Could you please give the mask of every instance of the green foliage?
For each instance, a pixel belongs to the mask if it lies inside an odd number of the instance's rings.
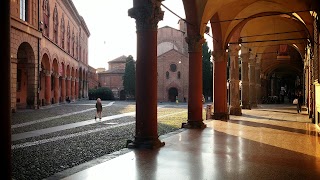
[[[112,92],[109,88],[105,87],[100,87],[96,89],[89,89],[88,93],[90,101],[91,100],[97,100],[95,99],[100,98],[102,100],[114,100],[114,96]]]
[[[134,98],[135,96],[135,86],[136,78],[135,73],[136,71],[135,66],[135,62],[132,56],[130,55],[129,55],[126,60],[125,73],[123,77],[123,83],[124,89],[127,95]]]
[[[212,98],[212,91],[213,93],[212,87],[213,89],[213,82],[212,67],[212,62],[210,61],[211,57],[211,51],[208,46],[207,43],[208,42],[205,42],[202,47],[202,59],[203,77],[203,92],[204,96],[211,96]]]

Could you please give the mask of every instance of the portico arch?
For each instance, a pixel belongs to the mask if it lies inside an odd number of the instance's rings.
[[[34,79],[36,71],[35,58],[34,51],[29,43],[25,42],[23,42],[19,47],[17,53],[17,66],[16,73],[17,77],[16,79],[17,83],[16,94],[16,98],[17,108],[34,108],[36,105],[36,85]]]

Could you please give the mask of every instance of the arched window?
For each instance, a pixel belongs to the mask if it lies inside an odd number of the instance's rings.
[[[64,18],[64,14],[62,15],[61,24],[61,46],[64,50],[65,46],[65,27]]]
[[[166,75],[166,79],[169,79],[169,72],[167,70]]]
[[[76,36],[76,48],[75,52],[76,50],[75,55],[76,60],[78,57],[78,36]]]
[[[181,78],[181,74],[179,70],[177,75],[178,77],[179,80]]]
[[[53,26],[53,39],[56,44],[58,44],[58,24],[59,26],[58,15],[57,6],[55,4],[53,19],[54,26],[53,24],[54,28]]]
[[[70,29],[69,22],[68,20],[67,33],[67,51],[70,55]]]
[[[72,30],[72,43],[71,41],[72,44],[71,55],[74,56],[74,50],[75,46],[74,48],[75,44],[75,39],[74,30]]]
[[[45,36],[49,37],[49,19],[50,15],[49,0],[43,0],[43,27],[44,25],[43,30],[43,32]]]
[[[82,53],[81,40],[81,29],[80,27],[79,34],[79,60],[82,61],[81,56],[82,58]]]

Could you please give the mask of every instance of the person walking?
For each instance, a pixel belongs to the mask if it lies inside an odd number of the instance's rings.
[[[300,91],[297,97],[298,101],[297,106],[297,112],[300,113],[302,109],[303,97],[301,92]]]
[[[100,98],[97,98],[96,105],[96,110],[95,121],[97,117],[98,118],[99,118],[101,122],[102,114],[102,103]]]

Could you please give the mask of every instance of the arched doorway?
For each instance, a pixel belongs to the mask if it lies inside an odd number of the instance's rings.
[[[34,108],[35,104],[35,89],[33,89],[35,73],[35,63],[34,65],[35,59],[34,52],[30,44],[26,42],[24,42],[18,47],[17,57],[16,88],[16,98],[17,108]]]
[[[171,87],[168,92],[168,94],[169,98],[168,98],[170,102],[175,102],[176,100],[177,95],[178,97],[178,89],[174,87]]]

